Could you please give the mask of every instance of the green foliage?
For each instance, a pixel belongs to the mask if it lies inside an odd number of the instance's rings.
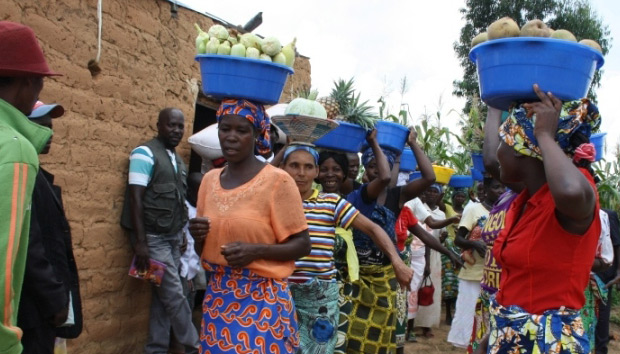
[[[463,70],[463,80],[455,80],[453,94],[459,97],[465,97],[467,101],[463,111],[469,112],[474,101],[474,97],[480,97],[475,65],[468,58],[471,40],[478,34],[485,31],[488,25],[501,17],[508,16],[514,19],[521,26],[531,19],[540,19],[546,22],[553,29],[568,29],[579,39],[589,38],[599,42],[605,55],[611,46],[611,39],[609,29],[592,9],[588,1],[584,0],[466,0],[465,8],[460,10],[467,24],[461,29],[459,41],[454,43],[454,48]],[[596,95],[595,89],[600,86],[600,71],[595,76],[589,96],[595,101]]]
[[[597,185],[600,203],[602,208],[611,209],[616,211],[620,210],[620,155],[618,152],[618,147],[616,147],[616,151],[614,153],[614,159],[611,161],[607,161],[603,160],[593,165],[593,168],[600,181]]]

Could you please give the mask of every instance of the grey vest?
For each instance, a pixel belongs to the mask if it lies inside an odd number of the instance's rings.
[[[175,172],[169,156],[163,143],[159,139],[155,138],[142,145],[149,147],[153,154],[154,164],[152,176],[143,196],[143,219],[146,233],[163,234],[174,234],[181,230],[188,220],[185,202],[186,190],[186,167],[179,155],[174,152],[177,165],[177,172]],[[121,225],[126,228],[132,230],[131,212],[128,188],[127,188],[121,219]]]

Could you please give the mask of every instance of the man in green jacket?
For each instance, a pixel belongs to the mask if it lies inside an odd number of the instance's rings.
[[[22,352],[21,337],[23,332],[16,325],[27,251],[30,222],[30,204],[35,179],[39,166],[38,154],[45,146],[52,134],[51,130],[29,121],[28,117],[43,87],[43,80],[45,76],[57,75],[49,69],[33,31],[24,25],[7,21],[0,21],[0,91],[0,353],[11,354],[18,354]]]

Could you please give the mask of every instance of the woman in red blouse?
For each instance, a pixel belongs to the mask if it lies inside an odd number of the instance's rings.
[[[584,290],[587,285],[601,227],[598,211],[599,207],[596,187],[589,165],[594,160],[595,150],[589,139],[591,131],[598,128],[600,121],[597,108],[586,99],[563,103],[550,93],[544,93],[534,84],[534,89],[541,102],[526,103],[514,108],[500,128],[501,143],[497,151],[502,183],[523,183],[525,188],[511,205],[505,220],[505,227],[495,242],[493,252],[502,267],[500,288],[491,305],[491,330],[488,339],[488,353],[587,353],[591,350],[578,311],[584,304]],[[486,345],[481,345],[479,352],[483,353]]]

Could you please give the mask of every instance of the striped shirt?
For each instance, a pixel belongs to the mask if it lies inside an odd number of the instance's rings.
[[[335,281],[335,275],[336,271],[334,263],[333,252],[335,240],[335,227],[349,228],[359,213],[351,204],[341,197],[335,194],[319,193],[319,190],[314,190],[312,195],[307,199],[303,201],[304,211],[305,214],[312,246],[310,254],[295,261],[295,272],[288,278],[295,282],[304,282],[317,276],[319,280],[331,281]]]
[[[152,176],[154,165],[154,161],[153,154],[149,147],[145,146],[138,146],[131,152],[129,160],[130,160],[129,168],[128,183],[131,185],[138,185],[146,187],[150,181]],[[176,173],[177,167],[176,160],[174,152],[166,148],[166,151],[170,157],[172,164]]]

